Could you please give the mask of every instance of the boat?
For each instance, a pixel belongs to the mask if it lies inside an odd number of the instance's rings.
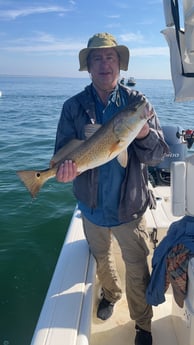
[[[133,345],[135,334],[134,322],[130,318],[124,289],[125,271],[119,247],[113,236],[114,252],[118,270],[123,286],[123,295],[121,300],[116,303],[113,315],[105,322],[96,318],[96,311],[101,295],[101,288],[96,275],[96,263],[89,249],[84,235],[80,211],[76,205],[67,233],[37,324],[32,338],[31,345],[114,345]],[[170,152],[157,167],[149,169],[149,185],[156,198],[156,209],[146,209],[145,215],[150,238],[150,248],[149,263],[151,273],[153,269],[152,265],[154,254],[166,237],[171,226],[175,226],[189,214],[190,218],[194,221],[194,186],[193,182],[194,170],[194,155],[186,153],[194,141],[194,131],[181,129],[176,126],[163,126],[165,138],[170,148]],[[194,337],[194,257],[191,257],[188,262],[187,279],[187,290],[182,306],[177,304],[173,288],[171,284],[165,294],[164,300],[153,307],[154,314],[152,322],[153,345],[193,345]],[[177,0],[164,0],[165,13],[171,20],[171,6],[177,5]],[[184,94],[182,100],[190,91],[183,87],[175,98],[181,97],[180,93]],[[182,0],[187,9],[191,1]],[[190,7],[190,16],[194,13]],[[176,35],[172,38],[176,40]]]
[[[30,345],[107,345],[111,344],[130,345],[134,344],[135,331],[134,324],[129,315],[124,286],[125,276],[125,270],[119,247],[115,239],[113,237],[114,249],[118,270],[123,284],[123,298],[116,303],[114,312],[111,318],[104,322],[96,318],[96,311],[101,295],[101,288],[96,275],[96,263],[89,249],[84,235],[80,211],[76,205],[68,230],[40,315],[32,340]],[[150,253],[149,260],[151,269],[152,257],[156,248],[165,237],[170,225],[184,216],[185,212],[185,203],[186,198],[184,194],[186,189],[190,199],[189,203],[193,206],[194,202],[194,192],[190,185],[190,181],[194,172],[194,155],[186,156],[187,147],[190,139],[194,136],[192,130],[184,131],[176,126],[165,126],[163,130],[170,147],[170,154],[155,168],[150,170],[150,186],[156,198],[157,205],[156,209],[147,209],[145,216],[150,237]],[[178,345],[193,345],[194,333],[194,257],[189,260],[188,277],[188,292],[182,309],[177,305],[174,298],[171,285],[165,295],[165,302],[153,307],[154,313],[152,329],[154,344],[161,345],[165,344]],[[173,172],[169,169],[170,164],[174,164]],[[188,170],[186,182],[185,178],[185,169]],[[192,212],[194,217],[194,208]]]
[[[134,77],[130,77],[126,82],[126,86],[135,86],[136,84],[135,78]]]
[[[136,84],[135,78],[134,77],[130,77],[130,78],[126,80],[127,79],[123,77],[120,79],[120,83],[123,85],[130,86],[135,86]]]

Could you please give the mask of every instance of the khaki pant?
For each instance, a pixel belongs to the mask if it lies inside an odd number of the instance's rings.
[[[147,262],[147,258],[149,251],[147,243],[148,241],[148,235],[146,229],[146,225],[144,217],[135,221],[110,228],[98,226],[92,223],[82,216],[85,235],[91,251],[95,258],[97,263],[97,271],[98,277],[103,289],[105,298],[112,302],[118,301],[121,297],[122,293],[120,279],[116,269],[114,258],[112,254],[112,243],[111,239],[113,234],[119,243],[126,269],[126,293],[129,309],[131,319],[135,321],[138,326],[148,331],[151,330],[152,307],[146,303],[145,294],[146,288],[149,282],[150,276]]]

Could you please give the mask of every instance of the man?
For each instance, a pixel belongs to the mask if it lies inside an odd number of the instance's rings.
[[[167,146],[164,141],[162,132],[156,114],[149,103],[144,111],[150,111],[151,117],[128,148],[128,163],[126,168],[121,167],[118,161],[114,159],[98,168],[87,171],[77,176],[76,164],[71,161],[66,161],[60,165],[57,174],[57,180],[61,182],[73,181],[73,190],[78,201],[78,205],[82,213],[84,231],[91,251],[97,261],[97,273],[102,286],[103,297],[98,306],[97,317],[103,320],[108,319],[113,314],[114,305],[121,297],[122,293],[119,279],[111,252],[111,233],[115,236],[121,248],[123,258],[126,268],[126,294],[131,318],[135,321],[136,332],[135,345],[152,345],[151,327],[152,307],[146,303],[145,293],[150,277],[147,262],[148,249],[147,242],[148,238],[144,216],[147,207],[150,203],[150,194],[148,188],[148,182],[147,165],[155,165],[159,163],[167,151]],[[55,149],[55,153],[66,143],[75,138],[85,140],[88,136],[88,126],[95,128],[95,124],[104,124],[116,113],[130,103],[131,107],[142,99],[143,95],[118,83],[120,70],[128,70],[129,51],[126,46],[118,45],[114,37],[107,33],[94,34],[89,40],[87,48],[81,50],[79,54],[80,71],[88,71],[91,77],[92,83],[83,91],[72,97],[64,103],[57,131]]]

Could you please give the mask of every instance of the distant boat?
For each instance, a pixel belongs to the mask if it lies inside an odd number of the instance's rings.
[[[135,78],[133,77],[128,78],[130,79],[125,79],[123,76],[120,80],[120,83],[127,86],[134,86],[136,83]]]
[[[0,89],[0,97],[2,97],[2,91]]]
[[[136,85],[136,81],[135,81],[134,77],[131,77],[127,80],[126,85],[129,86],[135,86]]]

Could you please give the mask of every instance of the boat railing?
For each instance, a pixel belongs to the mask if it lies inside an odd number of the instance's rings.
[[[51,282],[34,334],[31,345],[64,345],[64,343],[70,345],[89,345],[89,338],[91,322],[91,316],[93,305],[93,290],[96,268],[95,261],[89,250],[87,242],[84,236],[80,214],[80,210],[76,209],[72,218],[72,220],[53,275]]]

